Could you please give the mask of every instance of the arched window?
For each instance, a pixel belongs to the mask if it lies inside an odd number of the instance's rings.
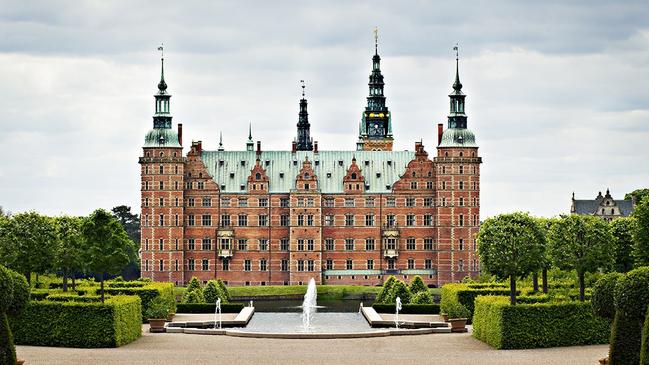
[[[310,178],[310,174],[308,172],[304,174],[304,178],[305,180]]]
[[[463,157],[463,152],[460,152],[459,155],[461,157]]]
[[[357,177],[357,175],[354,171],[351,175],[351,179],[354,179],[354,181]]]
[[[256,181],[257,180],[260,180],[261,179],[261,175],[258,171],[255,176]]]
[[[416,177],[416,173],[414,170],[412,173],[412,177]]]

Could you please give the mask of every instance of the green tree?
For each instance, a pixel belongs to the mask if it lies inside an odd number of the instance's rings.
[[[635,218],[621,218],[613,220],[610,224],[610,228],[613,238],[614,254],[615,252],[614,263],[614,270],[618,272],[625,273],[633,269],[633,232],[635,228]]]
[[[122,276],[129,280],[135,279],[139,278],[141,274],[140,269],[140,260],[137,251],[140,247],[140,239],[141,235],[140,226],[140,219],[138,215],[131,213],[131,207],[123,205],[112,208],[111,212],[119,221],[121,223],[130,239],[135,243],[133,252],[128,252],[131,259],[121,272]]]
[[[433,298],[429,291],[421,291],[414,294],[413,294],[410,300],[410,304],[433,304]]]
[[[595,216],[577,215],[571,215],[562,218],[550,228],[549,244],[550,254],[555,265],[562,270],[575,270],[578,277],[580,302],[585,300],[585,272],[594,272],[601,268],[609,268],[613,261],[613,239],[607,222]]]
[[[384,302],[390,304],[396,303],[396,298],[399,297],[402,303],[406,304],[410,302],[411,293],[408,287],[404,282],[400,280],[396,280],[391,287],[389,292]]]
[[[83,237],[81,231],[84,219],[80,217],[61,216],[55,219],[55,224],[57,237],[55,251],[55,267],[63,273],[63,291],[67,293],[68,287],[68,279],[73,273],[82,269],[84,260]]]
[[[411,282],[410,287],[410,291],[413,295],[417,293],[422,291],[427,292],[428,290],[427,286],[424,283],[422,279],[419,275],[416,275]]]
[[[102,209],[97,209],[83,222],[82,229],[82,233],[84,240],[85,258],[88,269],[96,274],[100,274],[101,299],[104,303],[104,281],[107,274],[114,275],[120,272],[125,265],[129,262],[129,252],[133,250],[133,242],[129,238],[118,220],[108,212]]]
[[[186,292],[192,291],[195,290],[199,290],[201,289],[201,285],[200,282],[197,277],[196,278],[195,276],[191,278],[186,288]]]
[[[223,295],[222,300],[222,301],[226,302],[226,303],[231,301],[231,296],[225,284],[222,279],[217,279],[216,282],[217,286],[220,290]]]
[[[385,300],[389,293],[392,286],[396,280],[396,278],[395,277],[391,275],[384,283],[381,290],[380,290],[375,299],[376,304],[377,303],[383,303],[387,302]]]
[[[559,218],[537,218],[539,224],[542,229],[544,238],[544,252],[543,257],[541,261],[542,291],[544,294],[548,294],[548,272],[552,267],[552,261],[549,254],[548,243],[549,231],[553,224],[557,222]]]
[[[526,213],[517,212],[508,214],[503,214],[487,219],[482,225],[478,234],[478,249],[480,258],[485,270],[501,279],[509,278],[510,284],[510,301],[512,305],[516,305],[516,279],[524,277],[541,268],[544,255],[544,234],[537,220]]]
[[[645,198],[636,206],[632,215],[636,221],[636,225],[633,231],[633,256],[636,267],[649,266],[649,198]]]
[[[203,289],[203,295],[206,303],[215,303],[217,299],[217,298],[221,298],[221,296],[219,292],[220,291],[215,281],[210,279]]]
[[[25,277],[14,271],[6,268],[0,265],[0,365],[16,365],[16,358],[15,347],[7,316],[18,314],[25,306],[29,298],[29,285],[26,280]]]
[[[625,194],[624,200],[629,200],[635,198],[637,203],[641,202],[645,198],[649,197],[649,189],[637,189],[632,192]]]

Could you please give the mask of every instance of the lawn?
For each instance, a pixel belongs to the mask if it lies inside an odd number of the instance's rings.
[[[237,286],[227,287],[232,297],[262,297],[273,296],[296,295],[304,295],[307,289],[307,285],[290,285],[286,286]],[[318,298],[334,300],[339,299],[346,299],[363,296],[369,294],[376,294],[380,291],[381,287],[367,286],[341,285],[317,285]]]

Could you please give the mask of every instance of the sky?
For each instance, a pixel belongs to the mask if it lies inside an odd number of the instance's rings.
[[[616,199],[633,190],[649,186],[649,5],[643,1],[308,1],[0,1],[0,206],[11,212],[34,210],[47,214],[86,215],[95,209],[127,204],[139,213],[139,157],[146,132],[152,127],[153,103],[160,72],[159,44],[164,43],[166,78],[174,121],[183,123],[185,147],[192,140],[202,140],[205,149],[216,149],[221,132],[226,150],[244,149],[250,122],[254,138],[267,150],[288,150],[296,131],[301,78],[305,80],[312,134],[322,150],[354,150],[360,116],[365,104],[374,45],[373,28],[379,27],[379,50],[388,106],[391,111],[396,150],[413,150],[415,141],[422,140],[427,151],[434,155],[437,123],[445,123],[455,66],[454,44],[460,43],[460,77],[464,87],[469,128],[475,132],[483,161],[481,179],[481,218],[519,210],[543,217],[569,213],[571,193],[579,199],[591,199],[608,188]]]

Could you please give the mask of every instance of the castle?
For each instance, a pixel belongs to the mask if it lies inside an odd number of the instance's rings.
[[[164,56],[153,118],[153,128],[147,133],[141,158],[141,277],[184,284],[194,276],[204,281],[218,277],[230,285],[273,285],[306,284],[312,276],[318,284],[380,285],[390,274],[407,281],[417,274],[431,287],[480,274],[475,236],[479,229],[480,158],[474,135],[468,128],[457,54],[455,78],[452,88],[447,129],[438,123],[435,155],[430,157],[421,142],[415,142],[413,151],[393,151],[392,114],[386,105],[378,48],[375,43],[367,104],[362,113],[356,150],[339,151],[321,150],[310,134],[306,99],[303,91],[299,106],[297,136],[286,151],[266,151],[250,134],[244,151],[225,151],[221,143],[216,151],[204,150],[200,141],[191,143],[187,155],[183,154],[182,124],[173,130],[169,95],[164,77]]]

